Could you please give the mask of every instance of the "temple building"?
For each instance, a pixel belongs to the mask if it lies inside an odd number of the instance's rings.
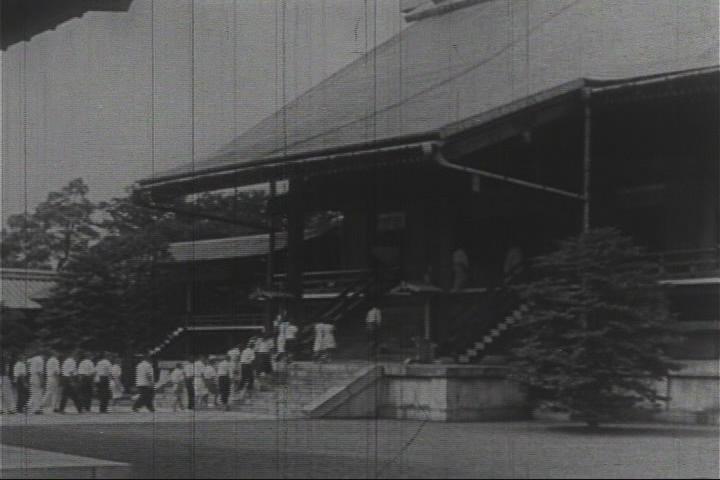
[[[662,259],[665,280],[687,341],[677,354],[682,358],[717,360],[720,277],[718,58],[717,1],[695,1],[681,6],[677,1],[509,0],[418,0],[403,2],[408,28],[325,80],[206,159],[140,181],[135,188],[138,200],[161,209],[175,198],[207,191],[288,181],[288,190],[272,198],[267,238],[282,237],[287,252],[270,261],[272,269],[257,285],[289,295],[292,314],[303,324],[323,319],[335,322],[341,335],[362,330],[364,312],[374,303],[386,308],[394,344],[386,346],[388,354],[407,351],[419,337],[438,343],[438,354],[462,362],[481,361],[514,306],[502,305],[493,294],[530,257],[550,249],[557,240],[592,227],[617,226]],[[307,241],[305,218],[322,211],[339,212],[342,219],[336,252],[320,270],[338,288],[322,305],[312,304],[317,275]],[[277,232],[273,226],[279,216],[287,216],[287,231]],[[457,279],[457,263],[467,268],[466,278]]]

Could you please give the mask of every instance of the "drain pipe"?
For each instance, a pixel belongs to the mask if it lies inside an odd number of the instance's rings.
[[[443,155],[439,144],[435,143],[432,146],[432,153],[429,152],[433,162],[441,167],[496,180],[557,195],[585,202],[585,196],[573,192],[519,179],[517,178],[491,172],[450,162]]]

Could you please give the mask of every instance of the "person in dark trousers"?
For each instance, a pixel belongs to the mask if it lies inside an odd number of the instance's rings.
[[[26,360],[26,356],[22,355],[14,365],[13,370],[13,380],[16,392],[16,413],[22,413],[26,412],[27,404],[29,397],[28,376],[28,372]]]
[[[227,410],[229,410],[229,399],[231,391],[231,359],[229,355],[227,355],[218,363],[217,370],[217,375],[219,392],[222,406]]]
[[[59,413],[64,414],[68,399],[71,399],[78,413],[83,413],[83,407],[77,392],[78,387],[77,380],[77,363],[72,354],[68,354],[62,364],[60,381],[61,387],[61,400],[59,409]]]
[[[112,397],[111,386],[112,364],[109,359],[109,354],[105,353],[97,359],[96,369],[97,387],[96,391],[99,403],[99,409],[100,413],[108,413],[108,405],[111,398]]]
[[[240,361],[241,375],[241,379],[239,387],[240,389],[240,400],[244,401],[246,397],[254,389],[254,371],[255,357],[254,342],[251,340],[241,354]]]
[[[184,367],[185,385],[187,394],[188,404],[188,410],[195,410],[195,397],[194,378],[196,374],[194,366],[196,358],[195,356],[192,356],[189,361],[185,361]]]
[[[96,372],[95,371],[95,366],[89,354],[83,353],[80,358],[80,361],[77,368],[77,376],[79,383],[79,388],[78,395],[84,411],[90,412],[92,403],[93,393],[93,386]]]
[[[145,356],[136,368],[136,385],[139,395],[133,406],[133,412],[137,413],[143,407],[147,408],[150,412],[154,412],[154,369],[147,356]]]

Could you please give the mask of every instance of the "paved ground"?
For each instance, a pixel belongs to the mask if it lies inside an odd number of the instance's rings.
[[[21,447],[3,445],[1,451],[0,478],[25,478],[29,477],[42,478],[74,477],[79,478],[126,478],[130,473],[130,466],[126,464],[77,456],[37,450]]]
[[[55,417],[2,417],[2,443],[129,463],[136,477],[162,478],[217,477],[225,478],[300,477],[322,478],[413,477],[632,477],[703,477],[718,478],[719,437],[717,428],[676,426],[638,425],[610,428],[600,433],[591,433],[579,426],[543,423],[429,423],[425,425],[412,421],[266,420],[252,419],[239,413],[202,412],[193,417],[186,414],[94,415]]]

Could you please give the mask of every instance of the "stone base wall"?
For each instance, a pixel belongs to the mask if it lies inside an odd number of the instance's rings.
[[[384,418],[460,422],[465,421],[495,421],[537,418],[547,420],[546,412],[532,411],[522,386],[505,378],[508,370],[503,366],[416,365],[387,364],[389,365],[370,367],[348,385],[330,393],[306,411],[310,416],[329,418],[365,418],[378,416]],[[683,423],[717,424],[720,398],[720,377],[717,373],[717,363],[692,364],[677,372],[667,381],[658,383],[658,390],[670,398],[657,414],[641,417],[646,421],[661,421]],[[554,420],[570,420],[569,415],[549,414]]]

